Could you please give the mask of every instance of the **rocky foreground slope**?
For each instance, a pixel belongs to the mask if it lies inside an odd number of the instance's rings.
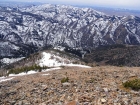
[[[0,56],[4,57],[7,56],[17,57],[26,56],[39,50],[43,47],[50,45],[55,46],[67,46],[72,48],[87,49],[97,47],[101,45],[119,44],[123,44],[140,45],[140,17],[130,16],[125,17],[121,16],[109,16],[95,10],[88,8],[81,8],[69,6],[62,5],[58,5],[44,4],[46,5],[34,6],[26,8],[18,8],[0,7]]]
[[[140,78],[140,68],[117,67],[113,67],[108,66],[104,67],[96,67],[88,69],[87,68],[71,67],[65,67],[59,70],[40,73],[18,77],[13,77],[13,79],[8,81],[2,82],[0,84],[0,104],[3,105],[140,105],[140,91],[135,91],[130,89],[126,89],[122,86],[122,82],[124,82],[130,79],[136,78]],[[64,82],[63,84],[62,80],[67,77],[69,78],[68,82]]]

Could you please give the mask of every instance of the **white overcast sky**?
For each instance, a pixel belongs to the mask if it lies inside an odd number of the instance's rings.
[[[140,10],[140,0],[9,0],[12,1],[26,1],[35,2],[33,1],[38,2],[52,3],[59,4],[57,3],[66,4],[81,5],[99,6],[110,7],[125,8],[136,9]],[[0,0],[0,1],[4,1],[2,0]]]

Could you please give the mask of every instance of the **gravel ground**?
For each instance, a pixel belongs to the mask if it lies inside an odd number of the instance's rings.
[[[100,67],[87,68],[73,67],[65,67],[59,70],[51,71],[23,76],[14,77],[14,78],[8,81],[1,82],[0,85],[0,105],[140,105],[140,91],[134,91],[130,89],[126,89],[122,86],[122,82],[124,82],[130,79],[135,78],[140,78],[140,68],[136,67],[135,68],[131,67],[121,67],[107,66],[104,66]],[[68,77],[69,81],[67,82],[61,83],[61,79]]]

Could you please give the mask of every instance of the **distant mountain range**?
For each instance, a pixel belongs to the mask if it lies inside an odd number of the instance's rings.
[[[121,16],[127,16],[132,15],[140,17],[140,10],[136,10],[121,8],[116,8],[106,7],[96,6],[82,5],[73,5],[74,7],[87,8],[91,8],[96,10],[107,14],[108,15],[114,16],[112,15]],[[36,6],[39,5],[43,5],[44,3],[37,1],[39,2],[32,2],[28,1],[30,2],[25,2],[15,1],[3,0],[5,1],[0,1],[0,6],[9,7],[25,7],[34,6],[32,5]]]
[[[140,10],[134,10],[128,9],[114,8],[116,9],[112,8],[98,7],[90,7],[96,10],[100,11],[112,16],[114,15],[123,16],[127,16],[132,15],[140,17]]]
[[[7,7],[26,7],[36,5],[40,5],[44,3],[38,2],[25,2],[15,1],[3,0],[5,1],[0,1],[0,6]]]
[[[110,16],[103,13],[90,8],[81,8],[70,6],[62,5],[58,5],[44,4],[44,5],[24,7],[24,8],[20,7],[16,8],[17,7],[0,7],[0,54],[1,58],[8,57],[24,57],[30,54],[38,51],[49,46],[53,46],[54,47],[58,46],[69,47],[73,49],[89,50],[104,45],[121,44],[136,45],[140,45],[140,18],[136,16]]]

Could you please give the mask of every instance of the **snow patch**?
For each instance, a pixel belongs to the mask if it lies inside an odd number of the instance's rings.
[[[72,64],[71,61],[65,58],[60,57],[53,54],[48,53],[44,52],[42,54],[43,56],[41,60],[40,59],[39,64],[42,68],[44,66],[53,67],[58,67],[60,70],[59,66],[72,66],[86,68],[91,68],[91,67],[84,65],[76,64]],[[52,71],[53,69],[53,68],[51,69]],[[57,68],[54,68],[55,69]]]
[[[6,64],[10,64],[16,62],[25,58],[26,57],[23,57],[19,58],[4,58],[0,61]]]
[[[14,77],[9,78],[5,77],[0,77],[0,83],[3,82],[8,81],[13,79]]]
[[[48,69],[41,71],[44,72],[50,71],[57,70],[61,69],[61,67],[57,67],[55,68]]]
[[[26,72],[28,73],[24,72],[17,74],[9,74],[9,77],[12,77],[23,76],[32,74],[39,73],[36,71],[31,70],[31,71]],[[59,67],[55,68],[47,69],[42,70],[42,72],[45,72],[55,70],[62,69]]]
[[[92,68],[89,66],[77,64],[67,64],[63,66],[72,66],[77,67],[88,68]]]
[[[41,60],[40,59],[39,64],[42,68],[43,66],[54,67],[58,67],[64,65],[65,62],[71,62],[67,59],[65,59],[60,57],[53,54],[48,53],[44,52],[42,54],[43,56]]]
[[[17,74],[10,74],[8,75],[13,77],[14,75],[14,77],[19,76],[23,76],[33,74],[34,74],[38,72],[32,70],[30,71],[26,72],[28,73],[24,72]]]
[[[64,51],[65,47],[60,46],[56,46],[55,48],[54,46],[54,49],[62,51]]]
[[[51,75],[49,73],[47,74],[42,74],[42,76],[46,76]]]

